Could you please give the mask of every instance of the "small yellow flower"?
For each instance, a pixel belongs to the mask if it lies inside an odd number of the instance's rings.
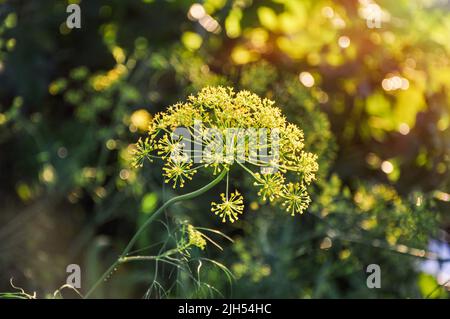
[[[166,159],[172,156],[172,158],[175,157],[183,157],[181,156],[186,155],[188,154],[183,154],[183,149],[184,145],[182,142],[182,138],[181,136],[178,140],[174,140],[168,135],[170,134],[164,134],[164,135],[159,141],[158,146],[157,144],[158,149],[158,153],[156,153],[162,157],[162,159]]]
[[[133,160],[132,165],[135,167],[142,167],[145,159],[147,159],[151,162],[152,162],[152,158],[151,153],[154,149],[152,144],[149,138],[146,138],[144,141],[140,138],[136,144],[136,148],[133,153]]]
[[[299,167],[298,171],[302,173],[303,175],[304,180],[306,184],[310,184],[315,178],[315,173],[318,171],[319,167],[317,160],[318,156],[315,154],[307,152],[302,152],[302,153],[298,161],[297,166]]]
[[[271,202],[278,198],[282,192],[285,179],[283,175],[279,172],[278,172],[274,174],[262,174],[257,173],[256,175],[257,179],[254,183],[255,186],[259,186],[260,188],[258,195],[262,197],[264,202],[268,197]]]
[[[212,204],[211,211],[218,215],[222,218],[222,222],[226,222],[227,217],[231,223],[238,219],[238,215],[243,213],[244,206],[243,202],[243,198],[241,194],[236,190],[234,193],[230,194],[228,200],[223,192],[221,195],[222,203],[218,204],[214,202]]]
[[[163,168],[164,173],[162,174],[166,177],[165,182],[167,183],[173,180],[173,188],[176,188],[178,184],[180,187],[184,187],[185,179],[191,180],[193,175],[197,172],[196,169],[192,169],[192,162],[175,161],[169,160]]]
[[[305,186],[301,184],[297,183],[289,183],[284,189],[282,196],[285,200],[282,204],[286,209],[293,217],[297,213],[302,214],[304,210],[308,207],[311,201]]]
[[[205,249],[206,245],[207,244],[205,239],[203,237],[202,233],[198,231],[195,227],[189,224],[187,229],[189,241],[188,244],[194,246],[195,246],[203,250]]]

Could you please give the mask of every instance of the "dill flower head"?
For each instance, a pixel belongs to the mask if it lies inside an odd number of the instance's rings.
[[[203,250],[205,249],[206,245],[206,241],[203,237],[202,233],[195,228],[194,226],[189,224],[187,227],[187,231],[189,242],[188,240],[188,245],[191,246],[195,246]]]
[[[212,201],[212,206],[211,211],[218,215],[222,218],[222,222],[226,222],[227,218],[232,223],[238,219],[239,214],[242,214],[244,208],[242,196],[237,190],[228,196],[223,193],[222,192],[221,197],[222,202],[218,204]]]
[[[226,171],[226,192],[220,195],[221,203],[213,202],[211,210],[224,221],[235,222],[244,211],[244,200],[239,191],[229,192],[228,176],[237,170],[243,171],[253,179],[261,201],[268,201],[278,204],[292,214],[303,213],[310,203],[307,187],[314,179],[318,170],[317,155],[304,150],[304,132],[296,125],[288,122],[273,100],[263,99],[246,90],[235,92],[232,88],[218,87],[205,87],[198,94],[189,96],[185,102],[172,105],[165,111],[155,115],[150,125],[148,138],[138,140],[134,157],[135,166],[142,166],[145,159],[151,160],[158,159],[164,161],[163,174],[166,183],[172,183],[174,188],[181,187],[201,170],[213,175]]]
[[[208,237],[206,236],[194,226],[186,220],[179,221],[180,225],[180,236],[175,236],[175,238],[178,238],[176,244],[176,248],[175,250],[185,256],[190,256],[191,249],[195,247],[200,248],[198,249],[204,250],[207,245],[207,241]]]

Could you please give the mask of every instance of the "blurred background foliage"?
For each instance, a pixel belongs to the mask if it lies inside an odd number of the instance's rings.
[[[175,194],[164,185],[158,162],[136,171],[129,166],[135,141],[144,135],[153,115],[207,85],[228,85],[274,99],[290,120],[304,129],[307,149],[319,155],[320,171],[312,193],[312,204],[305,215],[293,217],[269,205],[259,202],[250,180],[234,175],[231,181],[246,191],[246,214],[235,225],[222,224],[210,211],[209,204],[220,190],[208,193],[200,200],[184,202],[168,209],[161,223],[155,224],[141,237],[137,248],[151,255],[179,242],[180,222],[222,231],[235,242],[210,234],[223,250],[209,244],[205,251],[195,248],[176,265],[156,263],[131,263],[123,266],[97,291],[95,297],[238,297],[315,298],[448,297],[441,278],[422,272],[420,265],[424,259],[436,260],[437,253],[427,250],[430,239],[449,243],[450,159],[450,3],[444,0],[398,1],[338,0],[272,0],[138,1],[28,1],[0,0],[0,257],[0,291],[11,291],[10,278],[14,277],[14,284],[45,298],[65,283],[67,264],[76,263],[82,265],[82,291],[86,291],[116,257],[134,232],[160,204]],[[365,268],[374,262],[382,268],[382,289],[367,289]],[[79,2],[82,14],[82,29],[67,29],[66,5]],[[381,20],[379,29],[367,21],[368,8],[377,11]],[[208,182],[195,179],[186,189],[194,189]]]

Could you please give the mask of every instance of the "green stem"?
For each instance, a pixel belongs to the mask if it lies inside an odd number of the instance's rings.
[[[135,243],[141,233],[167,208],[173,204],[177,202],[191,199],[201,195],[212,188],[220,182],[224,178],[228,171],[225,167],[220,174],[212,181],[208,184],[199,189],[189,193],[182,195],[174,197],[167,201],[153,214],[146,221],[137,231],[131,239],[119,257],[108,269],[84,296],[85,299],[89,297],[95,290],[108,276],[116,267],[120,262],[129,252]]]
[[[229,188],[229,172],[227,172],[226,187],[226,200],[228,200]]]
[[[258,178],[256,177],[254,172],[253,172],[244,165],[238,162],[237,162],[242,168],[254,178],[258,180]]]

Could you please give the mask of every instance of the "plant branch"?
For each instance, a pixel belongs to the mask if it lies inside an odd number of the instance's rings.
[[[177,202],[191,199],[201,195],[212,188],[220,182],[227,174],[228,170],[224,168],[220,174],[212,181],[208,184],[199,189],[192,192],[174,197],[167,201],[153,214],[148,218],[145,222],[137,231],[131,239],[119,257],[97,281],[87,293],[84,297],[85,299],[89,297],[95,290],[114,270],[123,258],[127,256],[127,255],[134,245],[136,241],[142,232],[167,208]]]

